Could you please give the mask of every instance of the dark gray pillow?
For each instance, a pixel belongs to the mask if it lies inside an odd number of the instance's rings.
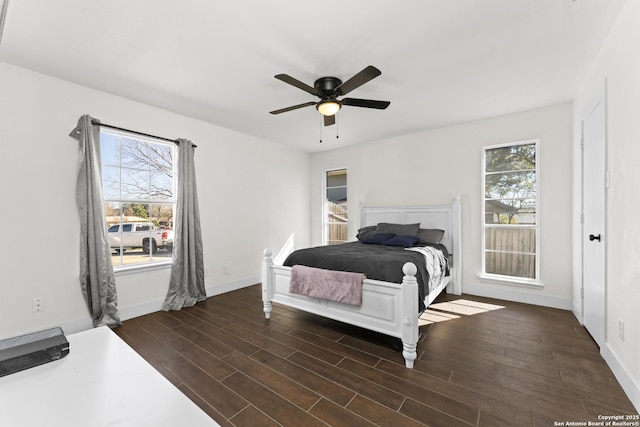
[[[444,234],[444,231],[439,229],[424,229],[420,228],[418,234],[419,241],[415,244],[418,245],[435,244],[439,244]]]
[[[363,241],[367,239],[373,235],[377,227],[377,226],[373,225],[375,226],[367,226],[359,229],[357,234],[356,236],[359,241]]]
[[[396,235],[413,236],[418,236],[419,227],[420,223],[410,224],[403,224],[383,223],[379,223],[377,226],[374,234],[378,234],[382,233],[386,234],[391,233]]]
[[[415,244],[418,240],[418,236],[411,236],[397,235],[392,238],[382,243],[387,246],[398,246],[407,248]]]
[[[385,233],[378,233],[380,234],[375,234],[366,239],[362,241],[362,243],[369,244],[377,244],[382,245],[386,242],[393,238],[394,238],[395,235],[390,233],[389,234]]]

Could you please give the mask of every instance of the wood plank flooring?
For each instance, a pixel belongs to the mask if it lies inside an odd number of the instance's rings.
[[[222,426],[480,426],[555,426],[555,422],[598,421],[598,415],[616,415],[637,413],[600,355],[596,345],[571,312],[471,296],[441,296],[424,317],[434,322],[422,326],[415,369],[406,369],[400,353],[393,350],[393,339],[275,304],[271,320],[265,320],[262,310],[260,287],[255,286],[213,297],[183,311],[154,313],[126,321],[114,331]]]

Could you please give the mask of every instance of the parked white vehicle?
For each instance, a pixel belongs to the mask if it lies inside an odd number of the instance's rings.
[[[109,241],[111,249],[116,251],[142,248],[144,253],[156,253],[159,248],[171,251],[173,247],[173,242],[174,234],[173,230],[161,229],[147,223],[124,223],[122,224],[114,224],[108,228]]]

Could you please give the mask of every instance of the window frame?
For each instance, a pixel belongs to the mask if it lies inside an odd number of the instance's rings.
[[[541,252],[540,235],[541,226],[540,219],[540,211],[541,207],[540,202],[540,181],[540,142],[538,138],[520,141],[484,146],[481,149],[481,231],[481,272],[478,276],[483,279],[523,286],[527,286],[537,288],[543,287],[540,277],[540,256]],[[535,147],[535,224],[512,225],[486,224],[486,178],[488,174],[486,168],[486,156],[488,150],[531,144]],[[487,252],[486,243],[486,230],[489,228],[514,228],[531,229],[535,230],[535,252],[531,253],[535,256],[535,278],[531,278],[486,272],[486,256]],[[507,252],[518,253],[518,251],[509,251]]]
[[[175,143],[167,142],[161,140],[153,137],[118,129],[104,128],[100,128],[101,147],[102,145],[102,134],[109,134],[121,138],[129,139],[150,144],[154,144],[170,148],[172,155],[172,197],[169,199],[140,198],[111,198],[106,196],[105,191],[104,173],[100,172],[103,178],[103,203],[105,207],[108,203],[120,204],[119,210],[120,220],[119,224],[123,224],[124,214],[122,208],[122,204],[140,204],[149,205],[149,208],[154,205],[172,205],[172,217],[175,218],[177,202],[177,161],[178,151]],[[126,264],[113,265],[114,273],[117,275],[135,273],[146,270],[164,269],[172,267],[173,253],[168,257],[156,257],[150,251],[148,260]],[[148,218],[149,232],[153,231],[154,224],[152,215]],[[101,171],[105,165],[104,160],[101,156]],[[121,250],[119,253],[121,258],[124,256]],[[105,208],[105,221],[108,216]],[[122,171],[122,163],[118,166]],[[113,164],[107,164],[108,166],[113,167]],[[139,224],[140,221],[133,221]]]
[[[327,193],[330,188],[335,188],[344,187],[346,191],[347,209],[347,220],[344,226],[346,228],[344,241],[332,240],[330,242],[336,242],[346,243],[348,240],[349,218],[348,209],[348,167],[339,167],[323,170],[322,212],[322,245],[329,245],[329,227],[332,223],[326,220],[328,216],[327,203],[328,200]],[[346,176],[346,184],[343,186],[329,186],[328,181],[329,173],[338,171],[344,171]],[[335,244],[339,243],[332,243]]]

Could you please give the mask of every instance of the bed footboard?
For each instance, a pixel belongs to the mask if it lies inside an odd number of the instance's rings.
[[[407,368],[412,368],[417,356],[416,348],[419,335],[418,322],[418,285],[416,277],[417,267],[409,262],[403,265],[404,278],[402,284],[366,279],[363,284],[362,306],[355,306],[309,297],[288,292],[291,271],[291,267],[274,266],[269,249],[265,249],[262,270],[262,292],[263,310],[267,319],[271,317],[274,302],[391,336],[401,339],[403,344],[402,354]]]

